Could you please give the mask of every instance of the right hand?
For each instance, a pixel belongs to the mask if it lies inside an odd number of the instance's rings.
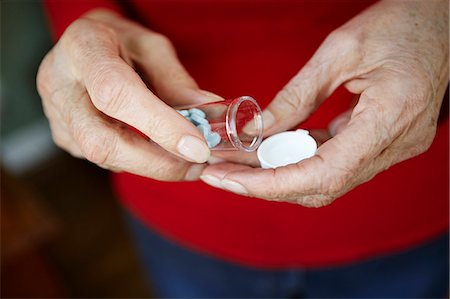
[[[37,87],[42,100],[45,114],[49,120],[53,138],[56,144],[76,157],[82,157],[102,167],[116,171],[124,171],[159,180],[172,181],[197,179],[205,165],[210,153],[202,135],[194,126],[175,111],[171,106],[191,104],[222,99],[211,93],[201,90],[180,63],[173,47],[167,38],[110,12],[103,10],[96,10],[72,23],[54,47],[46,56],[40,66],[37,78]],[[151,141],[130,130],[129,126],[135,128],[148,137]],[[147,88],[146,84],[152,87],[158,97]]]
[[[448,35],[449,12],[448,1],[380,1],[375,4],[330,34],[310,60],[302,69],[276,96],[263,113],[265,134],[269,135],[293,128],[308,117],[338,86],[344,85],[355,97],[355,106],[330,123],[329,137],[333,137],[318,148],[314,156],[299,162],[274,169],[251,168],[240,161],[209,166],[203,173],[202,180],[215,187],[228,190],[235,193],[271,200],[291,202],[310,207],[320,207],[329,204],[342,195],[396,164],[425,152],[431,146],[436,133],[439,114],[449,78]]]

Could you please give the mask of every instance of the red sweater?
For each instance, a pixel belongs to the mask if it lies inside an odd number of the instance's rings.
[[[265,267],[305,266],[312,267],[342,263],[401,250],[432,238],[447,231],[449,219],[448,205],[449,179],[448,112],[444,109],[447,114],[440,123],[434,143],[426,153],[394,166],[325,207],[316,209],[306,208],[292,204],[272,202],[239,196],[210,187],[201,182],[189,182],[175,183],[159,182],[125,173],[113,175],[113,183],[119,197],[125,207],[144,222],[166,236],[186,246],[214,256],[244,264]],[[55,36],[59,36],[72,21],[93,7],[108,7],[133,17],[154,30],[166,35],[173,41],[182,62],[202,88],[229,98],[251,94],[264,108],[281,87],[302,67],[329,33],[370,5],[370,1],[349,0],[345,1],[213,1],[201,0],[179,1],[129,1],[122,8],[123,2],[103,1],[47,1],[47,10]],[[324,128],[333,117],[347,109],[352,95],[340,88],[302,127],[307,128]]]

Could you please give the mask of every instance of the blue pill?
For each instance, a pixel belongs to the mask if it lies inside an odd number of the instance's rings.
[[[213,132],[207,136],[206,140],[209,148],[213,148],[219,144],[221,140],[221,138],[219,134],[215,132]]]
[[[178,113],[185,117],[188,117],[189,115],[189,111],[187,110],[176,110]]]
[[[208,124],[208,120],[206,120],[206,119],[202,117],[197,114],[191,114],[190,117],[189,117],[192,123],[197,126],[203,124]]]
[[[191,116],[193,115],[197,115],[201,117],[201,118],[205,118],[206,116],[205,112],[197,108],[193,108],[189,109],[189,112]]]
[[[208,135],[211,131],[211,126],[208,124],[201,124],[197,126],[197,129],[199,129],[201,133],[202,133],[205,138],[206,141]]]

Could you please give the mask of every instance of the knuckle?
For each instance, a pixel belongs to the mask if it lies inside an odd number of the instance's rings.
[[[323,178],[319,190],[318,196],[328,200],[335,199],[344,194],[348,190],[349,182],[350,178],[354,175],[352,171],[346,170],[341,170],[336,174],[332,176],[328,176]]]
[[[173,124],[167,121],[163,115],[151,118],[145,122],[145,127],[151,135],[152,140],[158,144],[162,146],[167,145],[174,144],[179,137],[179,133],[174,130]]]
[[[343,178],[338,177],[331,180],[330,180],[327,188],[323,195],[324,195],[330,198],[336,198],[345,193],[346,182],[347,180]]]
[[[361,101],[355,108],[352,114],[352,117],[349,124],[355,125],[356,124],[364,124],[367,132],[373,135],[366,137],[371,137],[366,139],[365,147],[374,149],[379,148],[383,148],[389,145],[394,140],[396,135],[399,130],[398,128],[406,121],[400,117],[397,107],[390,110],[390,106],[380,102],[375,99],[366,99],[365,101]]]
[[[57,131],[56,130],[52,128],[51,130],[51,134],[53,142],[60,148],[67,150],[68,147],[67,140],[60,135],[62,134],[57,133]]]
[[[340,28],[340,29],[333,31],[325,40],[323,44],[324,48],[333,51],[336,55],[342,57],[339,59],[345,59],[347,65],[353,67],[359,67],[364,60],[365,52],[363,48],[364,40],[364,33],[358,31],[347,29]]]
[[[389,105],[389,112],[391,112],[395,107],[402,108],[405,113],[406,114],[402,117],[415,115],[424,111],[429,107],[430,99],[434,96],[430,87],[423,81],[415,79],[408,74],[394,77],[394,74],[397,75],[403,74],[397,70],[393,74],[389,74],[387,77],[390,81],[383,84],[384,90],[378,90],[378,100],[382,100],[382,97],[394,99],[386,104]]]
[[[59,147],[64,149],[66,145],[66,143],[61,136],[54,131],[52,129],[51,133],[52,139],[55,144]]]
[[[172,42],[171,42],[169,38],[168,39],[165,35],[158,33],[152,32],[149,36],[149,41],[150,39],[151,43],[156,44],[163,47],[169,48],[173,48]]]
[[[116,32],[110,27],[105,24],[95,20],[90,19],[83,17],[85,18],[80,18],[74,21],[66,30],[58,43],[60,45],[64,52],[70,53],[71,56],[81,58],[87,55],[91,55],[92,47],[92,40],[99,44],[103,44],[106,48],[110,44],[118,44],[118,37]]]
[[[435,125],[431,127],[430,130],[429,134],[425,134],[425,139],[422,143],[423,145],[422,149],[420,153],[424,153],[425,152],[430,148],[433,143],[434,139],[436,135],[437,130],[437,126]]]
[[[53,122],[51,121],[50,120],[51,137],[56,146],[67,152],[73,156],[77,158],[81,158],[83,157],[77,148],[74,144],[73,141],[69,135],[67,135],[66,131],[59,126],[55,126]]]
[[[90,87],[90,96],[96,108],[108,114],[115,115],[127,105],[125,89],[126,83],[122,72],[117,67],[105,66],[99,69],[95,74]]]
[[[299,89],[294,86],[290,85],[283,87],[277,96],[281,101],[281,105],[283,105],[284,106],[282,110],[283,111],[289,111],[295,115],[300,114],[300,113],[304,107],[302,107],[302,103],[301,96]]]
[[[181,181],[184,179],[186,171],[186,164],[182,163],[179,163],[183,165],[176,165],[178,164],[160,165],[160,166],[153,169],[152,168],[152,173],[151,177],[154,179],[161,181]]]
[[[79,45],[79,41],[84,41],[86,36],[91,36],[95,37],[97,36],[103,38],[108,37],[113,38],[117,38],[116,32],[112,28],[101,22],[91,19],[83,17],[76,20],[70,24],[64,33],[62,37],[62,41],[75,45]]]
[[[276,177],[283,177],[285,169],[281,168],[276,168],[272,170],[268,180],[259,183],[264,191],[264,198],[269,200],[280,201],[290,201],[293,195],[292,189],[292,185],[285,181],[281,182]]]
[[[280,167],[272,170],[271,179],[267,180],[261,182],[261,187],[264,191],[264,198],[275,201],[284,201],[288,202],[295,203],[299,197],[303,196],[303,191],[299,186],[296,176],[291,173],[292,169],[289,169],[289,167]]]
[[[36,84],[37,90],[40,96],[42,97],[45,95],[50,93],[50,87],[49,85],[51,77],[49,73],[50,71],[51,65],[51,61],[50,63],[52,52],[49,52],[44,58],[39,67],[36,78]]]
[[[340,196],[349,190],[353,180],[357,177],[355,169],[359,166],[351,165],[347,165],[345,167],[329,164],[321,154],[317,153],[312,159],[316,159],[316,166],[326,170],[319,173],[315,176],[316,183],[313,189],[312,196],[317,196],[322,197],[328,199],[334,199]]]
[[[363,35],[358,33],[357,31],[346,29],[341,28],[334,31],[326,38],[325,42],[331,46],[336,47],[339,49],[346,49],[347,51],[356,50],[360,49],[362,43]],[[360,51],[352,51],[353,53]]]
[[[417,156],[429,150],[433,143],[436,133],[436,129],[437,129],[436,125],[433,125],[428,128],[424,130],[423,130],[422,126],[420,129],[422,131],[419,133],[413,134],[415,135],[417,134],[417,136],[413,142],[409,142],[409,148],[407,152],[406,153],[405,158],[409,158]]]
[[[137,35],[136,41],[133,45],[132,51],[138,56],[146,57],[146,59],[149,59],[156,54],[162,55],[167,54],[167,50],[171,54],[176,51],[171,41],[165,36],[159,33],[147,30]]]
[[[407,98],[408,101],[407,101],[411,109],[416,113],[413,114],[419,114],[427,110],[429,107],[430,102],[427,100],[434,97],[431,95],[429,89],[419,85],[415,85],[412,89]]]
[[[305,207],[312,208],[318,208],[326,206],[330,204],[336,199],[331,196],[327,195],[312,195],[310,196],[305,196],[299,197],[296,201],[296,203]]]
[[[412,157],[417,156],[428,151],[430,148],[433,142],[433,139],[430,138],[429,137],[417,151],[412,153]]]
[[[84,40],[84,34],[87,30],[88,28],[92,28],[93,21],[92,23],[92,21],[81,18],[80,18],[71,23],[66,29],[61,37],[61,38],[59,42],[63,47],[67,47],[66,46],[70,48],[79,46],[81,41]]]
[[[263,196],[266,200],[277,201],[291,201],[293,196],[292,194],[286,194],[285,192],[276,190],[272,188],[270,189],[265,191]]]
[[[86,127],[82,127],[74,130],[74,138],[77,142],[84,157],[91,162],[100,165],[106,165],[110,163],[113,159],[114,152],[115,146],[115,139],[113,135],[106,131],[95,131],[90,128]]]
[[[100,7],[89,10],[84,16],[85,18],[97,20],[107,20],[115,18],[121,18],[120,14],[116,12],[106,8]]]

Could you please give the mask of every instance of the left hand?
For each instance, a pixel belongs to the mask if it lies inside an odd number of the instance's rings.
[[[37,87],[42,99],[44,111],[49,121],[54,141],[60,147],[76,157],[85,158],[101,167],[115,171],[122,171],[162,181],[188,181],[197,180],[211,154],[203,136],[195,126],[175,111],[174,106],[221,100],[221,98],[210,93],[199,89],[198,85],[185,69],[177,57],[175,48],[167,37],[150,30],[111,11],[103,9],[94,9],[73,22],[66,30],[55,46],[46,56],[40,66],[37,77]]]
[[[304,68],[282,89],[264,112],[264,122],[267,129],[266,134],[271,134],[289,129],[306,119],[338,86],[343,85],[351,92],[359,96],[356,106],[339,120],[334,129],[335,136],[319,147],[315,156],[298,163],[274,169],[253,168],[245,164],[223,163],[208,166],[203,172],[201,179],[210,185],[244,195],[271,200],[294,202],[305,206],[318,207],[326,205],[358,185],[369,180],[379,173],[395,164],[425,152],[431,145],[435,135],[438,115],[449,77],[448,56],[448,1],[435,0],[431,1],[381,1],[330,34]]]

